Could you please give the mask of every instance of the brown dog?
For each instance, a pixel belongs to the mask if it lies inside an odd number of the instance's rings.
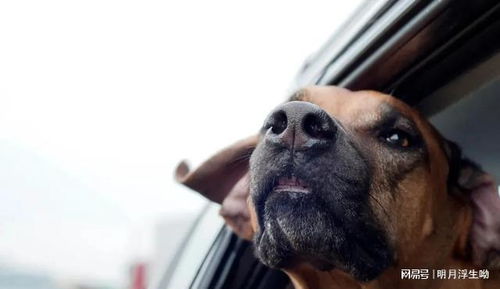
[[[420,114],[402,102],[388,95],[371,91],[352,92],[338,87],[311,87],[300,91],[287,102],[277,107],[268,117],[260,134],[241,141],[220,152],[191,173],[183,162],[176,171],[177,179],[212,200],[222,204],[221,213],[230,227],[241,237],[253,240],[257,257],[266,265],[284,270],[298,288],[500,288],[500,256],[500,200],[494,180],[470,162],[462,158],[456,146],[442,137]],[[434,275],[438,269],[463,270],[489,269],[489,278],[441,279]],[[402,269],[428,269],[428,276],[419,280],[408,280],[402,277]]]

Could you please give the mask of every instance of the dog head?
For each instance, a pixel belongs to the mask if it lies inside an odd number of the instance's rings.
[[[221,213],[230,227],[243,238],[253,239],[257,257],[268,266],[289,270],[304,264],[323,271],[338,269],[361,281],[373,280],[390,267],[436,268],[446,265],[446,260],[455,259],[495,268],[499,265],[498,251],[500,247],[500,200],[494,180],[472,163],[462,158],[456,145],[444,139],[419,113],[402,102],[388,95],[371,91],[352,92],[338,87],[309,87],[298,92],[287,102],[279,106],[269,114],[259,134],[235,144],[217,154],[192,173],[183,162],[177,169],[176,176],[179,181],[200,192],[211,200],[222,204]]]

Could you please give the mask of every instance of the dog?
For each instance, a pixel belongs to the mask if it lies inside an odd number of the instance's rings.
[[[300,90],[270,113],[259,133],[223,149],[192,172],[183,161],[177,168],[175,179],[221,205],[220,214],[237,235],[254,243],[256,257],[265,265],[283,270],[297,289],[348,288],[500,288],[500,198],[493,177],[462,156],[457,145],[443,138],[423,116],[403,102],[389,95],[373,91],[354,91],[332,86],[312,86]],[[403,278],[402,270],[416,268],[434,272],[439,269],[489,270],[488,279],[440,279],[429,276],[417,280]]]

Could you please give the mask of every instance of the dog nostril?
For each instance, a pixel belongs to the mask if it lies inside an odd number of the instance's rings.
[[[285,112],[280,110],[273,115],[269,123],[268,122],[268,127],[270,127],[273,134],[279,135],[280,134],[287,128],[287,121],[288,123],[287,117]]]
[[[304,117],[303,126],[304,132],[313,138],[320,139],[332,139],[334,136],[334,129],[333,125],[329,123],[329,121],[316,114],[309,114]]]

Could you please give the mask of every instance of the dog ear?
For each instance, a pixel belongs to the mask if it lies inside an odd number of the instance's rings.
[[[485,172],[476,164],[466,159],[462,158],[459,148],[453,143],[449,141],[449,146],[451,150],[450,167],[450,176],[449,183],[454,183],[458,187],[460,191],[465,193],[472,206],[473,212],[473,218],[469,236],[469,241],[472,252],[472,258],[474,263],[479,266],[484,266],[490,269],[500,269],[500,199],[499,190],[493,177]]]
[[[473,261],[478,265],[482,265],[492,269],[500,269],[500,198],[497,186],[492,176],[485,173],[476,166],[469,163],[462,170],[458,182],[464,188],[470,191],[470,199],[472,203],[473,211],[473,221],[470,233],[470,240],[472,251]]]
[[[219,213],[225,220],[228,225],[234,230],[236,234],[245,239],[250,240],[253,236],[253,230],[250,223],[250,217],[247,205],[247,200],[249,193],[249,159],[258,141],[258,136],[253,136],[240,141],[220,151],[203,163],[194,171],[190,171],[186,163],[182,162],[178,165],[175,175],[177,181],[198,192],[210,200],[222,205]]]

